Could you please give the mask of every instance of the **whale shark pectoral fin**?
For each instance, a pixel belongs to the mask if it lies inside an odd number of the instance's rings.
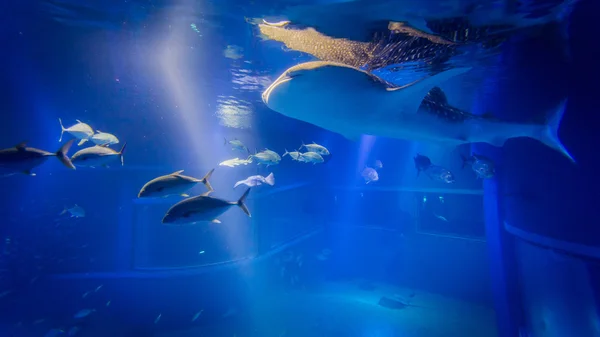
[[[463,67],[461,68],[455,68],[444,71],[415,81],[403,86],[385,89],[388,91],[394,92],[397,96],[398,108],[402,109],[402,113],[410,114],[417,113],[422,102],[425,97],[430,91],[444,82],[454,77],[469,71],[472,67]]]

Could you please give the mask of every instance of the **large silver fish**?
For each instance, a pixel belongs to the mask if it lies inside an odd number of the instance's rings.
[[[102,166],[107,167],[111,163],[117,160],[120,160],[122,166],[124,164],[123,157],[124,152],[126,148],[127,143],[125,142],[123,146],[119,152],[115,151],[107,146],[100,146],[98,145],[80,150],[72,156],[71,160],[76,166],[87,167],[95,167]]]
[[[162,220],[162,224],[193,224],[201,222],[206,222],[221,223],[217,218],[232,206],[239,206],[250,218],[251,214],[244,202],[251,189],[249,187],[238,201],[231,202],[217,198],[208,196],[209,191],[199,196],[188,198],[179,202],[170,208]]]
[[[32,169],[42,164],[50,157],[55,156],[68,168],[75,169],[75,167],[67,156],[68,151],[75,140],[70,140],[62,146],[57,152],[53,153],[34,148],[26,147],[26,142],[21,143],[11,148],[0,150],[0,175],[7,176],[19,173],[21,173],[34,176]]]
[[[209,181],[214,169],[212,169],[201,179],[196,178],[183,175],[183,170],[178,171],[173,173],[155,178],[145,184],[140,191],[137,198],[149,198],[165,197],[173,195],[181,195],[186,197],[190,197],[185,192],[195,186],[197,183],[202,182],[209,191],[214,191]]]
[[[74,137],[81,140],[78,144],[80,146],[85,143],[88,139],[94,135],[93,129],[87,124],[80,121],[76,119],[77,123],[67,128],[65,128],[63,124],[61,119],[59,117],[59,121],[61,128],[61,134],[59,140],[60,143],[65,132],[70,134]]]
[[[416,141],[431,142],[453,145],[482,142],[501,147],[509,138],[526,137],[536,139],[573,160],[558,138],[557,132],[564,112],[566,101],[561,102],[547,124],[521,124],[504,122],[490,118],[446,110],[442,112],[435,110],[419,109],[428,92],[442,83],[456,76],[467,72],[471,68],[454,68],[416,81],[401,87],[390,87],[388,83],[369,73],[354,67],[332,62],[315,61],[300,64],[288,69],[262,93],[263,100],[268,107],[284,115],[313,124],[342,135],[351,140],[356,140],[363,134]]]

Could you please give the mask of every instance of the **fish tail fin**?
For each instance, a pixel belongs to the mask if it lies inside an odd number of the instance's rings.
[[[417,169],[417,173],[416,177],[418,178],[420,174],[421,170],[419,169]]]
[[[560,140],[558,136],[558,130],[560,126],[566,107],[567,100],[562,100],[554,112],[550,117],[546,125],[542,128],[541,133],[537,127],[533,137],[541,142],[547,146],[559,152],[566,157],[572,162],[575,163],[575,159],[574,159]]]
[[[246,199],[251,189],[252,188],[248,188],[246,191],[240,198],[237,202],[236,204],[250,217],[251,217],[251,214],[245,203],[245,199]]]
[[[209,181],[210,178],[215,169],[213,168],[202,178],[202,182],[206,187],[209,191],[214,191],[214,190]]]
[[[235,189],[236,188],[243,183],[243,181],[239,181],[235,183],[233,188]]]
[[[88,141],[88,139],[86,138],[83,139],[82,138],[78,144],[78,146],[80,146],[84,144],[84,143]]]
[[[284,157],[289,154],[288,150],[286,149],[285,148],[285,153],[281,156]]]
[[[58,118],[60,126],[61,126],[61,132],[59,140],[59,142],[62,142],[62,138],[64,133],[66,129],[64,128],[61,118]]]
[[[67,155],[69,150],[72,145],[74,141],[74,139],[72,139],[67,142],[61,146],[61,147],[55,154],[62,164],[71,169],[75,169],[75,167]]]
[[[125,142],[122,147],[118,154],[119,154],[120,160],[123,167],[124,164],[124,155],[127,144],[127,142]]]
[[[265,178],[265,182],[270,185],[273,186],[275,184],[275,180],[274,175],[275,174],[271,173]]]

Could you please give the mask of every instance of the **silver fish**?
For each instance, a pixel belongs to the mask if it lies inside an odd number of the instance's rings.
[[[326,155],[330,155],[330,153],[328,149],[323,146],[314,142],[311,144],[302,144],[302,147],[306,148],[306,150],[310,152],[314,152],[319,154],[322,156]]]
[[[494,177],[495,173],[495,164],[493,160],[482,155],[472,154],[469,158],[461,155],[463,162],[463,168],[468,165],[471,166],[472,170],[476,173],[477,177],[483,179],[490,179]]]
[[[560,103],[547,124],[520,124],[504,122],[483,116],[469,115],[465,119],[462,112],[454,113],[446,109],[442,115],[435,110],[423,111],[420,107],[427,94],[434,88],[452,78],[465,73],[472,68],[453,68],[415,81],[401,87],[393,86],[372,74],[357,68],[334,62],[315,61],[303,63],[288,69],[262,93],[262,100],[271,109],[289,117],[307,122],[342,135],[351,140],[358,140],[361,134],[365,134],[392,138],[455,145],[482,142],[501,147],[509,138],[526,137],[536,139],[572,160],[574,160],[559,140],[557,133],[566,105],[566,100]]]
[[[267,166],[275,165],[279,163],[281,159],[281,157],[276,153],[271,151],[267,152],[268,151],[263,151],[249,156],[249,159],[255,161],[259,164],[262,164]]]
[[[88,316],[97,310],[93,309],[83,309],[79,311],[73,316],[73,317],[78,319],[83,318]]]
[[[70,134],[74,137],[81,140],[78,144],[80,147],[84,143],[91,137],[93,136],[94,132],[92,128],[88,124],[84,123],[76,119],[77,123],[67,128],[65,128],[63,124],[61,119],[59,117],[59,121],[61,128],[61,134],[59,140],[60,143],[65,132]]]
[[[231,145],[233,150],[249,153],[249,151],[247,147],[239,140],[235,139],[231,140],[228,141],[225,137],[225,145],[229,144]]]
[[[273,151],[266,148],[260,153],[263,153],[272,157],[278,160],[281,160],[281,156],[277,153]]]
[[[75,167],[71,161],[67,156],[67,154],[74,140],[70,140],[62,146],[57,152],[53,153],[34,148],[26,147],[26,142],[21,143],[12,148],[0,150],[0,174],[6,176],[21,173],[34,176],[32,169],[42,164],[50,157],[55,156],[68,168],[75,169]]]
[[[219,166],[235,167],[236,166],[243,165],[247,165],[253,162],[251,158],[245,159],[241,159],[236,157],[236,158],[223,161],[224,162],[219,163]]]
[[[425,171],[425,172],[432,180],[441,182],[446,183],[454,183],[455,181],[454,175],[448,169],[441,166],[435,165],[430,165]]]
[[[217,218],[232,206],[238,206],[250,217],[250,212],[244,202],[251,189],[249,188],[241,197],[238,201],[231,202],[217,198],[208,196],[208,193],[198,196],[186,199],[179,202],[170,208],[162,220],[162,224],[193,224],[201,222],[206,222],[221,223]]]
[[[379,177],[377,172],[375,169],[368,167],[367,167],[362,171],[361,175],[365,181],[366,184],[369,184],[371,182],[375,182],[379,180]]]
[[[120,159],[122,166],[124,164],[123,157],[124,152],[126,148],[127,143],[124,144],[120,151],[118,152],[106,146],[98,146],[98,145],[80,150],[73,155],[71,159],[74,165],[84,167],[95,167],[102,166],[107,167],[111,163],[118,159]]]
[[[256,175],[248,177],[247,179],[241,180],[235,183],[234,188],[238,186],[243,184],[249,187],[252,187],[261,185],[264,183],[273,186],[275,183],[274,173],[270,173],[267,177],[264,177],[260,175]]]
[[[199,179],[183,175],[183,170],[178,171],[173,173],[155,178],[145,184],[138,194],[138,198],[157,197],[165,197],[173,195],[181,195],[186,197],[190,196],[184,193],[193,187],[198,183],[202,182],[209,191],[214,191],[209,181],[214,169],[212,169],[201,179]]]
[[[297,151],[288,152],[286,148],[284,155],[283,153],[283,157],[286,157],[284,156],[288,155],[293,159],[291,160],[301,161],[302,159],[301,152]]]
[[[119,143],[119,139],[114,135],[109,133],[101,132],[100,130],[96,130],[96,133],[89,138],[89,140],[93,142],[96,145],[110,145],[117,144]]]
[[[311,163],[314,165],[318,163],[323,163],[324,161],[323,157],[319,154],[315,152],[304,152],[306,153],[301,153],[301,160],[298,160],[304,162]]]
[[[198,312],[193,316],[191,321],[193,322],[197,320],[200,316],[204,310],[201,310]]]
[[[69,213],[71,217],[77,217],[75,218],[85,217],[85,211],[82,207],[75,204],[73,207],[69,208],[65,207],[64,210],[58,215],[63,215],[67,213],[68,212]]]

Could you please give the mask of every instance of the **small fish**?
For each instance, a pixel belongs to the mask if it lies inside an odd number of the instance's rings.
[[[160,320],[162,316],[162,313],[159,313],[159,314],[154,321],[154,324],[157,324]]]
[[[236,166],[243,165],[247,165],[253,162],[251,158],[245,159],[240,159],[236,157],[236,158],[223,161],[224,162],[219,163],[219,166],[235,167]]]
[[[301,154],[302,160],[299,160],[304,162],[311,163],[314,165],[318,163],[323,163],[324,159],[321,155],[316,152],[306,152]]]
[[[238,201],[230,202],[219,198],[211,197],[206,193],[202,195],[186,199],[179,202],[170,208],[162,220],[162,224],[194,224],[200,222],[206,222],[221,223],[217,218],[231,207],[236,206],[240,207],[250,218],[250,212],[244,202],[249,193],[252,188],[248,188]]]
[[[101,288],[102,290],[103,285],[99,285],[101,286],[96,287],[94,291],[94,292],[98,292]]]
[[[51,329],[43,336],[46,337],[57,337],[62,335],[66,332],[64,330],[60,329]]]
[[[286,148],[284,155],[283,153],[283,157],[286,157],[284,156],[289,155],[293,160],[298,161],[302,161],[303,159],[301,155],[301,152],[297,151],[288,152]]]
[[[233,307],[229,307],[227,311],[223,314],[223,318],[224,318],[236,315],[238,311],[237,308]]]
[[[426,174],[433,180],[445,183],[454,183],[455,181],[454,174],[453,176],[452,172],[445,168],[441,166],[435,165],[430,165],[425,171]]]
[[[79,311],[73,316],[73,317],[77,319],[80,319],[88,316],[97,310],[93,309],[83,309]]]
[[[328,260],[332,252],[330,249],[323,249],[320,253],[316,255],[317,259],[321,261],[323,261]]]
[[[2,298],[12,293],[13,292],[12,288],[11,290],[7,290],[0,293],[0,298]]]
[[[82,298],[85,298],[91,293],[88,291],[86,292],[82,295]]]
[[[193,316],[191,321],[193,322],[197,320],[200,316],[204,310],[202,309]]]
[[[323,146],[318,144],[315,142],[311,143],[313,144],[302,144],[302,147],[307,148],[305,149],[309,152],[312,152],[320,154],[322,156],[330,155],[330,153],[328,149]]]
[[[95,145],[110,145],[117,144],[119,143],[119,139],[115,136],[112,134],[99,131],[101,130],[96,130],[96,133],[89,138]]]
[[[253,154],[255,155],[250,155],[248,159],[251,160],[256,161],[259,165],[262,164],[267,166],[276,165],[280,162],[281,158],[278,154],[274,152],[269,150],[265,150],[265,151],[260,152]]]
[[[495,164],[493,160],[481,155],[473,154],[469,157],[465,157],[464,155],[461,155],[463,162],[462,168],[469,165],[476,174],[478,178],[483,179],[492,179],[495,175]]]
[[[58,215],[63,215],[67,213],[68,212],[72,218],[73,217],[78,218],[85,217],[85,211],[82,207],[75,204],[74,206],[69,208],[67,207],[63,208],[65,209]]]
[[[260,175],[251,176],[244,180],[239,181],[234,184],[234,188],[238,187],[238,186],[243,184],[249,187],[252,187],[261,185],[264,183],[269,185],[272,186],[275,184],[275,179],[273,173],[271,173],[266,177],[264,177]]]
[[[375,169],[368,167],[367,167],[362,171],[361,175],[364,179],[366,184],[368,184],[371,182],[376,182],[380,179],[379,178],[377,171]]]
[[[199,179],[183,175],[183,170],[178,171],[173,173],[155,178],[144,185],[138,194],[138,198],[155,197],[167,197],[173,195],[179,195],[189,197],[185,192],[195,186],[197,183],[202,182],[209,191],[214,191],[209,181],[214,169],[212,169],[201,179]]]
[[[110,306],[111,302],[111,300],[110,300],[108,301],[107,301],[105,306],[108,307]]]
[[[205,253],[204,249],[203,251],[200,251],[199,254],[200,255]]]
[[[58,142],[62,142],[62,138],[65,131],[70,134],[77,139],[80,139],[80,142],[77,144],[80,146],[86,142],[89,138],[93,136],[94,132],[92,128],[88,124],[84,123],[76,119],[77,123],[67,128],[64,127],[61,119],[59,117],[59,121],[61,128],[61,134]]]
[[[382,161],[380,160],[375,160],[374,165],[375,169],[381,169],[383,166]]]
[[[121,165],[124,165],[123,157],[126,147],[127,143],[125,142],[120,151],[118,152],[106,146],[98,146],[98,145],[80,150],[71,157],[71,161],[72,161],[74,165],[84,167],[92,167],[92,168],[100,166],[106,167],[115,160],[120,159]]]
[[[61,162],[65,166],[71,169],[76,169],[71,160],[66,156],[74,140],[71,140],[61,146],[59,150],[54,153],[47,152],[39,149],[26,147],[26,142],[23,142],[11,148],[0,150],[0,175],[9,176],[14,174],[23,173],[32,176],[36,175],[32,173],[32,169],[44,163],[49,157],[56,156]]]
[[[223,55],[227,58],[235,60],[239,59],[243,57],[243,48],[240,47],[235,45],[228,45],[223,52]]]
[[[67,336],[71,337],[76,335],[80,330],[80,328],[78,326],[74,326],[70,328],[67,333]]]
[[[448,222],[447,218],[443,217],[445,216],[438,215],[434,213],[434,216],[438,219],[443,221]]]
[[[425,171],[426,170],[432,165],[431,161],[428,157],[418,154],[414,158],[415,168],[416,166],[417,172],[417,177],[418,177],[421,171]]]
[[[249,149],[239,140],[235,139],[231,140],[228,141],[225,137],[225,145],[229,144],[232,146],[232,150],[235,150],[243,152],[250,153]]]

